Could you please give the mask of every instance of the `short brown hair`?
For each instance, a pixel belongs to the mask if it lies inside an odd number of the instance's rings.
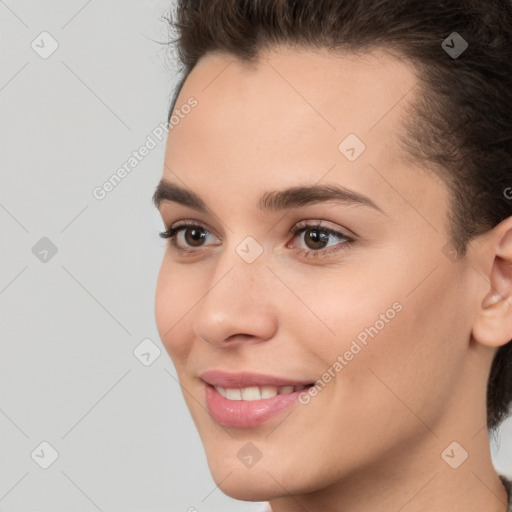
[[[433,170],[449,187],[452,199],[449,229],[453,244],[459,256],[465,255],[469,241],[491,229],[512,214],[512,4],[510,0],[179,0],[168,21],[171,29],[178,36],[171,42],[176,44],[183,74],[176,88],[169,113],[170,118],[183,83],[200,58],[210,51],[221,51],[245,61],[255,61],[262,50],[280,45],[292,45],[303,48],[324,48],[336,52],[355,52],[383,48],[411,62],[418,71],[422,94],[417,97],[413,112],[406,124],[407,136],[402,139],[408,155]],[[492,365],[487,390],[487,423],[490,430],[494,429],[508,416],[512,397],[512,341],[498,350]],[[460,36],[469,46],[460,56],[449,55],[442,47],[442,42]]]

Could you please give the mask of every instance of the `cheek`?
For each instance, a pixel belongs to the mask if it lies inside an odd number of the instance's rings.
[[[290,295],[285,304],[281,301],[280,315],[288,318],[288,324],[292,330],[297,331],[296,339],[307,345],[309,350],[326,365],[333,364],[337,356],[349,350],[353,341],[357,340],[363,349],[369,346],[372,341],[385,337],[391,325],[400,321],[399,317],[404,314],[398,282],[384,284],[382,279],[371,279],[367,274],[357,270],[341,268],[337,271],[321,273],[303,272],[301,276],[287,276],[289,282],[293,282],[293,292],[301,301]]]
[[[404,308],[372,343],[371,353],[372,357],[371,368],[379,378],[375,377],[375,384],[383,396],[395,394],[402,402],[421,414],[422,419],[430,426],[434,425],[436,420],[443,413],[442,408],[451,392],[456,388],[457,380],[462,373],[466,348],[470,333],[470,321],[461,303],[457,279],[447,271],[440,267],[437,275],[433,275],[412,293],[405,294],[400,300]]]
[[[186,329],[187,321],[198,299],[197,294],[193,292],[194,287],[187,284],[187,280],[182,278],[179,270],[172,266],[165,256],[164,257],[157,280],[155,296],[155,319],[160,338],[175,365],[179,366],[181,361],[185,358],[190,348],[186,340]]]
[[[453,268],[442,263],[430,277],[417,286],[438,262],[423,265],[424,272],[414,258],[391,264],[383,260],[373,268],[366,267],[365,272],[340,270],[337,276],[304,276],[295,282],[294,290],[316,315],[305,310],[303,304],[290,302],[280,311],[288,316],[288,323],[296,333],[296,339],[300,340],[321,373],[334,365],[340,355],[344,356],[343,369],[333,370],[343,374],[343,386],[371,388],[373,396],[394,396],[370,370],[380,377],[406,401],[413,403],[419,400],[427,407],[449,391],[463,362],[465,343],[470,333],[470,322],[460,299],[466,293],[460,289],[462,278],[454,274]]]

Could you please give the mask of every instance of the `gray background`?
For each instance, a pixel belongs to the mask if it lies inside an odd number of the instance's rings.
[[[222,495],[211,478],[200,441],[177,384],[174,369],[158,337],[153,314],[155,282],[165,242],[156,235],[163,225],[150,199],[162,171],[165,137],[103,201],[93,198],[92,190],[105,182],[165,119],[177,72],[170,52],[161,43],[167,40],[167,24],[160,19],[170,8],[170,1],[73,0],[59,1],[0,0],[0,170],[0,226],[2,237],[0,268],[0,477],[0,510],[5,512],[26,511],[192,511],[255,511],[262,505],[241,503]],[[512,476],[512,419],[503,426],[492,454],[498,471]],[[152,363],[147,367],[133,354],[137,346],[148,338]],[[45,59],[31,47],[33,40],[43,54],[51,49],[51,40],[39,34],[46,31],[59,45],[56,51]],[[59,455],[46,470],[39,466],[51,461],[51,449],[41,443],[48,442]],[[47,237],[58,251],[43,253],[50,246],[41,238]]]

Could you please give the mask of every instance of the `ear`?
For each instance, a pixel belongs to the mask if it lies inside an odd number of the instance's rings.
[[[486,284],[485,291],[472,331],[473,338],[481,344],[496,348],[506,344],[512,339],[512,216],[503,221],[484,237],[484,243],[480,248],[483,252]]]

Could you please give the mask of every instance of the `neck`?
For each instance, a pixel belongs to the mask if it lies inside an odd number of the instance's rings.
[[[506,490],[493,466],[487,428],[472,436],[459,435],[455,437],[451,435],[437,437],[430,435],[422,442],[406,449],[391,462],[375,464],[348,477],[340,479],[322,490],[271,500],[272,512],[358,512],[395,510],[402,512],[466,512],[473,509],[482,512],[508,512],[508,498]],[[463,448],[469,455],[457,468],[450,467],[446,460],[456,467],[464,455]],[[459,439],[460,448],[456,445],[446,451],[454,439]]]

